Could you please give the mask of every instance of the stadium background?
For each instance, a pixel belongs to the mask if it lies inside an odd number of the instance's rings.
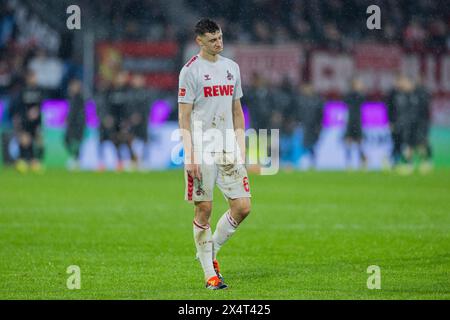
[[[0,299],[437,299],[450,299],[450,169],[450,51],[448,1],[347,0],[314,1],[266,0],[231,1],[209,0],[165,0],[57,1],[9,0],[0,2],[0,129],[1,133],[0,208]],[[306,80],[310,79],[326,103],[319,149],[320,165],[322,169],[343,169],[343,136],[348,108],[341,102],[354,69],[363,76],[370,90],[363,112],[365,146],[370,153],[372,168],[379,168],[391,145],[386,119],[385,96],[398,70],[414,75],[421,74],[432,94],[433,122],[431,133],[435,170],[426,175],[414,174],[406,177],[395,172],[326,170],[320,171],[283,170],[271,177],[251,173],[252,212],[220,254],[221,268],[231,290],[210,293],[205,289],[192,238],[192,207],[182,200],[184,188],[181,170],[159,170],[168,168],[169,134],[177,125],[176,99],[178,71],[195,50],[192,44],[192,27],[201,16],[216,18],[223,28],[227,56],[234,57],[241,65],[245,97],[250,97],[255,81],[253,69],[268,79],[265,86],[279,102],[291,100],[286,86],[296,90]],[[102,87],[122,68],[145,71],[148,95],[150,150],[146,168],[145,173],[90,172],[70,172],[64,169],[68,155],[63,143],[67,112],[67,82],[72,77],[82,77],[86,106],[86,127],[82,158],[83,168],[96,169],[100,115],[96,107],[102,103]],[[47,97],[42,107],[44,115],[45,172],[21,174],[8,166],[17,152],[11,120],[8,115],[11,100],[21,89],[21,78],[29,65],[36,69],[41,86],[46,87]],[[257,109],[284,115],[275,119],[281,131],[281,150],[283,166],[302,167],[301,127],[291,124],[293,109],[262,99],[255,107],[245,99],[247,125],[251,126]],[[382,17],[382,30],[366,29],[367,5],[380,5]],[[81,9],[81,30],[68,30],[66,8],[77,3]],[[368,290],[367,266],[381,266],[382,290]],[[81,290],[67,289],[67,268],[73,264],[81,268]],[[216,189],[211,226],[227,209],[227,204]],[[114,152],[108,150],[109,168],[114,169]]]
[[[345,169],[343,136],[348,109],[342,101],[354,74],[360,75],[368,88],[367,103],[361,107],[364,132],[364,147],[369,158],[369,168],[380,168],[390,153],[391,145],[385,100],[399,71],[416,79],[419,75],[432,95],[432,120],[431,139],[435,166],[450,166],[450,66],[448,12],[438,10],[443,1],[380,1],[382,12],[382,30],[365,29],[367,1],[250,1],[245,3],[209,1],[111,1],[107,4],[85,1],[77,2],[81,9],[81,30],[68,30],[66,25],[68,1],[8,1],[9,5],[3,4],[0,73],[0,116],[2,135],[2,163],[7,163],[18,155],[8,111],[11,99],[21,88],[17,80],[28,66],[38,72],[39,84],[49,92],[43,105],[46,167],[64,167],[68,158],[63,142],[68,106],[65,100],[68,80],[73,77],[82,77],[86,104],[87,131],[81,154],[81,168],[94,169],[98,166],[98,133],[99,117],[96,105],[102,83],[111,81],[121,69],[130,74],[143,73],[150,96],[148,100],[150,149],[142,165],[144,169],[164,169],[177,166],[170,160],[172,149],[178,143],[170,140],[170,134],[177,125],[176,102],[177,78],[180,68],[196,51],[191,30],[198,16],[211,16],[219,21],[224,31],[225,54],[240,63],[245,93],[253,92],[255,75],[262,77],[275,100],[269,107],[274,112],[280,112],[284,118],[278,123],[284,123],[296,112],[295,107],[283,105],[286,83],[289,88],[287,98],[293,100],[302,81],[311,81],[316,91],[325,99],[323,128],[318,145],[318,168]],[[280,126],[275,123],[271,127],[281,129],[281,165],[304,169],[301,125]],[[254,127],[252,116],[261,107],[243,98],[248,127]],[[109,168],[114,168],[114,152],[107,149],[105,162]]]

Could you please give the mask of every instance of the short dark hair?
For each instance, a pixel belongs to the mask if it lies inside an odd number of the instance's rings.
[[[203,35],[206,33],[214,33],[221,30],[218,24],[214,21],[208,18],[203,18],[196,23],[195,28],[195,34],[199,36]]]

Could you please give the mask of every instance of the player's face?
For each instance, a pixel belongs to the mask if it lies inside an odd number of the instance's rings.
[[[364,87],[364,83],[359,79],[357,79],[353,81],[353,86],[354,90],[356,90],[358,92],[363,92],[365,88]]]
[[[214,33],[206,33],[198,38],[200,38],[200,40],[201,44],[204,50],[205,50],[210,54],[218,54],[223,51],[223,46],[222,31],[220,30]]]
[[[81,90],[81,83],[78,81],[72,81],[69,86],[69,90],[72,95],[78,94]]]
[[[116,77],[115,82],[117,86],[122,86],[126,85],[126,84],[128,80],[128,74],[124,72],[120,72]]]
[[[27,76],[26,80],[28,84],[29,85],[31,86],[35,86],[37,83],[37,77],[35,73],[31,73]]]
[[[132,79],[132,86],[136,88],[141,88],[145,86],[145,78],[141,75],[134,75]]]

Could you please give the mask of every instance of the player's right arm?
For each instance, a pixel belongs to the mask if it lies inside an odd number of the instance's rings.
[[[196,84],[194,75],[189,68],[185,66],[181,71],[179,79],[178,107],[179,124],[181,131],[182,138],[185,156],[185,168],[188,174],[194,178],[201,179],[200,165],[196,162],[194,156],[194,150],[192,142],[191,116],[193,111],[196,93]]]
[[[181,131],[185,157],[185,168],[188,174],[194,178],[201,179],[201,176],[199,164],[195,164],[194,153],[192,143],[191,124],[191,116],[193,108],[193,104],[185,103],[179,103],[179,110],[178,114],[179,118],[179,124]]]

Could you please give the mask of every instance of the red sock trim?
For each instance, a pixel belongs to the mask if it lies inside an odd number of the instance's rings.
[[[193,219],[193,224],[197,227],[201,229],[206,230],[211,227],[210,226],[209,224],[203,225],[201,225],[194,220]]]
[[[232,217],[230,213],[230,212],[229,210],[226,214],[227,219],[231,226],[235,228],[237,228],[238,224]]]

